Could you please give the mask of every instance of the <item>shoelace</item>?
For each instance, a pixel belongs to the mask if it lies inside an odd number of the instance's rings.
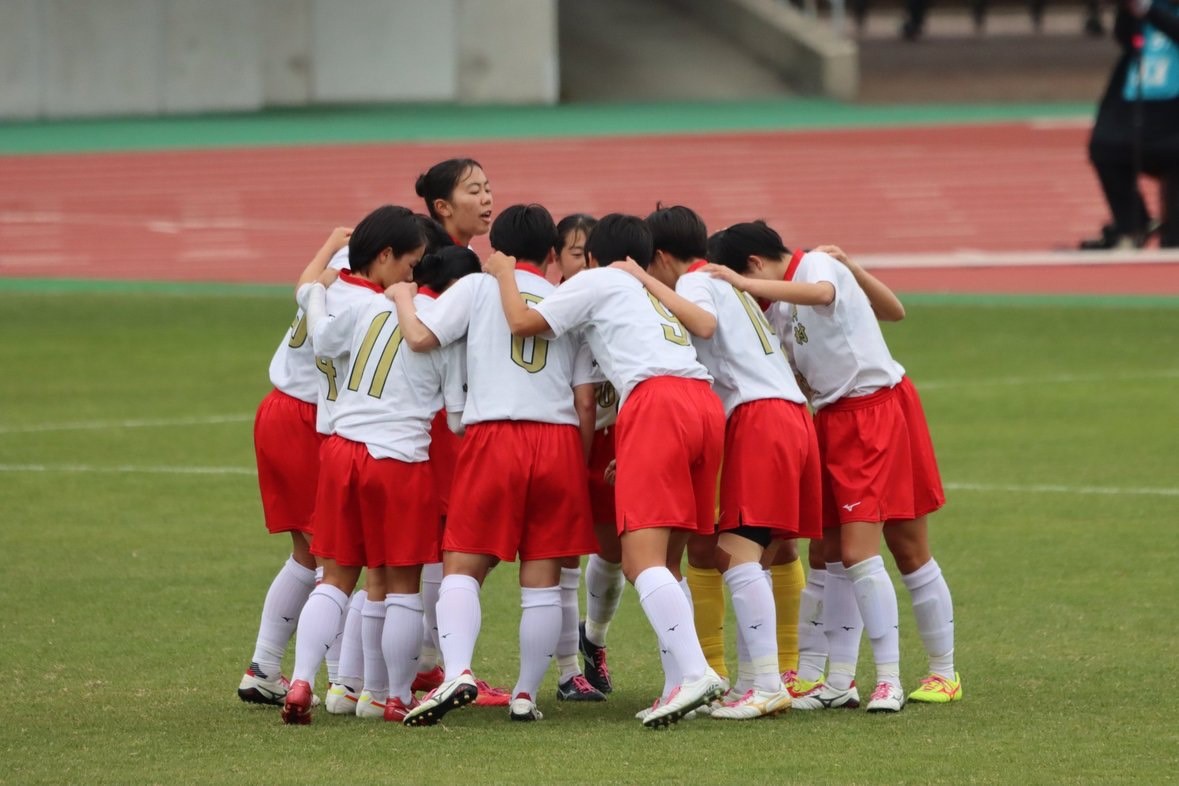
[[[892,687],[888,682],[881,682],[876,687],[871,696],[872,701],[887,699],[891,697]]]
[[[753,697],[753,690],[749,690],[736,700],[724,702],[724,707],[736,707],[749,700]]]
[[[599,674],[605,677],[610,676],[606,662],[606,648],[602,647],[594,652],[594,667]]]
[[[939,675],[931,675],[920,680],[923,688],[933,687],[945,693],[950,693],[951,689],[947,680]]]
[[[579,693],[591,693],[596,691],[584,676],[579,674],[572,678],[572,683],[575,690]]]

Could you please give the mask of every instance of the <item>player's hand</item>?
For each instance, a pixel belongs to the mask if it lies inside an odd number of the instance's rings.
[[[483,264],[484,272],[494,277],[498,278],[506,274],[511,274],[515,269],[517,259],[498,251],[494,251]]]
[[[703,266],[700,271],[708,274],[713,277],[740,288],[743,281],[743,277],[727,266],[709,263]]]
[[[325,249],[329,250],[332,255],[341,249],[348,245],[353,230],[349,227],[336,227],[332,231],[324,245]]]
[[[400,299],[405,300],[411,300],[418,293],[418,288],[417,284],[410,282],[399,282],[393,284],[386,288],[385,292],[385,296],[392,301],[396,302]]]
[[[329,287],[337,280],[339,273],[338,269],[326,268],[317,278],[317,282],[322,285],[325,289]]]
[[[603,478],[605,482],[611,485],[615,485],[616,475],[616,460],[611,460],[604,470]]]
[[[625,260],[617,261],[611,264],[610,267],[620,270],[629,274],[642,282],[646,274],[645,270],[635,262],[633,258],[627,257]]]
[[[840,247],[833,245],[820,245],[813,250],[827,254],[846,266],[850,268],[853,264],[847,254]]]

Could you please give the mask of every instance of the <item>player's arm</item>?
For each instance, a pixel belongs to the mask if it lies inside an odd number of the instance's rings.
[[[826,306],[833,302],[836,294],[834,285],[826,281],[813,283],[786,281],[773,281],[742,276],[731,269],[722,265],[710,264],[703,267],[701,271],[723,280],[742,291],[764,300],[779,301],[808,306]]]
[[[596,424],[597,406],[594,390],[594,384],[579,384],[573,387],[574,401],[579,423],[579,427],[583,448],[584,456],[588,464]]]
[[[905,315],[904,306],[890,288],[854,261],[850,259],[842,249],[833,245],[823,245],[814,250],[825,253],[842,263],[853,275],[857,283],[865,293],[878,320],[885,321],[901,321]]]
[[[439,338],[419,319],[413,299],[417,291],[417,284],[402,282],[389,286],[385,291],[385,295],[394,303],[403,340],[416,352],[428,351],[440,346]]]
[[[619,268],[633,276],[666,307],[673,313],[690,333],[704,339],[709,339],[714,335],[717,325],[716,317],[704,309],[680,295],[651,275],[630,258],[626,260],[613,263],[611,267]]]
[[[510,329],[513,335],[521,337],[534,336],[550,330],[550,325],[540,313],[529,308],[521,296],[514,274],[516,259],[495,251],[484,264],[484,272],[492,276],[497,282],[501,297],[501,303]]]
[[[296,285],[296,298],[301,287],[314,282],[323,274],[335,253],[348,244],[352,231],[350,227],[336,227],[306,267],[300,276]]]

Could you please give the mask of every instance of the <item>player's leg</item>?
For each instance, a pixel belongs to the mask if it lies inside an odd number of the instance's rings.
[[[384,719],[400,723],[416,704],[412,688],[418,669],[418,659],[422,646],[423,624],[423,599],[420,590],[421,565],[393,566],[385,568],[385,616],[381,642],[382,661],[387,670],[388,686],[388,698],[385,704]]]
[[[382,641],[386,612],[386,570],[382,567],[369,567],[366,571],[366,599],[361,608],[361,646],[363,658],[363,689],[357,701],[356,716],[364,718],[383,718],[388,694],[388,671],[382,649]]]
[[[363,611],[368,599],[367,589],[361,588],[352,594],[345,611],[340,632],[340,644],[336,679],[330,685],[325,704],[327,711],[332,714],[354,715],[363,687],[364,663],[363,640]]]
[[[827,639],[824,632],[823,600],[827,575],[821,540],[810,540],[807,551],[808,569],[805,585],[800,593],[798,625],[799,659],[797,672],[789,679],[784,679],[794,698],[812,690],[823,681],[827,660]]]
[[[702,649],[709,664],[721,677],[727,680],[729,676],[725,659],[724,625],[726,608],[723,579],[716,563],[717,536],[711,535],[691,534],[687,545],[688,567],[685,574],[693,605],[694,620]]]
[[[562,562],[560,582],[562,615],[561,632],[556,651],[558,673],[557,699],[575,701],[605,701],[605,695],[591,684],[584,675],[578,661],[582,633],[583,629],[580,622],[579,595],[581,580],[580,557],[567,557]]]
[[[612,692],[612,678],[607,662],[607,632],[619,606],[625,581],[621,564],[621,548],[615,523],[612,519],[605,523],[595,523],[595,532],[599,545],[598,552],[589,556],[586,565],[586,619],[580,631],[579,644],[584,659],[586,679],[594,688],[603,693]]]
[[[876,668],[876,685],[868,704],[868,711],[896,712],[903,708],[904,696],[900,683],[899,620],[895,589],[879,553],[879,544],[884,524],[877,522],[852,522],[842,525],[840,532],[844,566],[854,589],[857,603],[872,647]]]
[[[799,655],[799,614],[801,593],[806,582],[806,576],[799,555],[796,538],[775,540],[776,549],[769,568],[776,613],[776,623],[779,659],[784,673],[797,674]]]
[[[826,578],[823,589],[822,622],[828,654],[828,671],[825,680],[817,687],[793,700],[792,707],[799,710],[810,710],[836,708],[858,708],[860,703],[855,677],[862,632],[864,627],[853,586],[842,563],[839,528],[832,527],[824,530],[824,539],[811,545],[818,547],[826,567]]]
[[[442,562],[435,562],[423,566],[421,574],[421,591],[423,611],[422,622],[423,626],[422,643],[418,666],[418,672],[413,684],[413,691],[428,692],[442,682],[443,672],[440,666],[437,626],[436,605],[443,574]]]
[[[522,560],[520,570],[521,602],[522,610],[519,629],[520,666],[517,682],[513,688],[509,716],[513,721],[535,721],[543,718],[536,701],[540,684],[557,648],[562,632],[562,617],[561,559]]]

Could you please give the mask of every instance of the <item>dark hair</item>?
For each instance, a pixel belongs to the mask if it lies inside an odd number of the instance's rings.
[[[419,286],[428,287],[438,293],[445,291],[453,282],[466,275],[481,272],[479,257],[469,248],[452,244],[425,255],[414,271],[414,280]]]
[[[557,225],[558,239],[554,250],[559,254],[563,251],[570,237],[576,232],[581,231],[587,239],[598,222],[593,216],[583,213],[577,213],[564,217]]]
[[[412,211],[405,207],[386,205],[374,210],[356,225],[349,241],[349,266],[353,272],[364,272],[385,248],[391,248],[394,256],[401,256],[424,245],[424,238],[421,226]]]
[[[707,251],[708,234],[704,221],[690,208],[680,205],[665,207],[659,202],[656,210],[646,217],[645,221],[652,234],[653,245],[656,250],[665,252],[679,260],[688,261],[705,258]]]
[[[707,258],[709,262],[723,265],[739,272],[746,272],[750,255],[777,259],[790,254],[790,250],[784,245],[781,236],[761,219],[756,221],[736,224],[714,234],[708,239]]]
[[[436,220],[440,219],[434,207],[434,200],[439,199],[448,200],[465,175],[473,168],[483,168],[476,160],[469,158],[455,158],[436,163],[416,179],[415,188],[416,194],[424,200],[430,216]]]
[[[444,247],[454,245],[454,241],[440,223],[429,216],[422,214],[415,214],[425,237],[425,254],[431,254]]]
[[[593,256],[598,265],[605,266],[624,259],[629,256],[645,269],[650,265],[654,251],[650,230],[642,219],[636,216],[617,213],[612,213],[601,218],[586,243],[586,253]]]
[[[557,228],[549,211],[539,204],[517,204],[504,209],[494,221],[490,230],[489,240],[492,248],[520,260],[542,263],[554,249],[558,240]]]

